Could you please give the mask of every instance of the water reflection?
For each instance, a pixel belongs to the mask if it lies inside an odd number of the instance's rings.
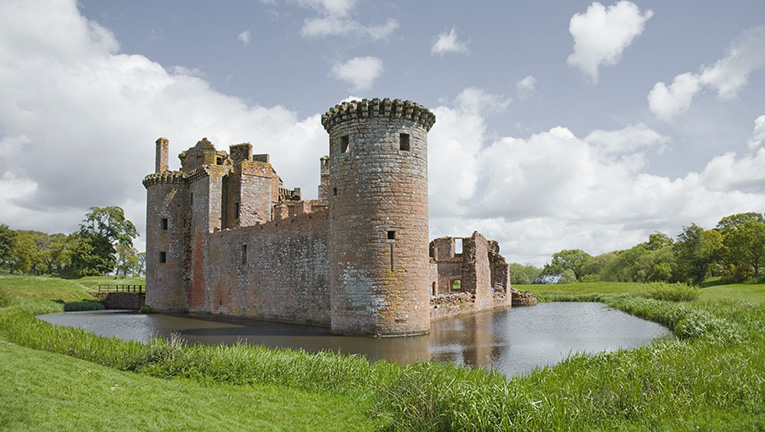
[[[670,334],[663,326],[631,316],[618,310],[609,309],[599,303],[541,303],[534,307],[482,313],[466,317],[434,322],[428,336],[395,338],[347,337],[333,335],[326,328],[223,317],[193,316],[143,315],[111,311],[62,313],[45,315],[39,318],[54,324],[80,327],[99,335],[146,342],[155,337],[167,337],[174,332],[190,343],[219,344],[251,343],[275,347],[300,348],[310,351],[331,350],[336,352],[360,354],[371,360],[386,359],[400,363],[435,360],[496,369],[509,376],[527,372],[537,366],[555,364],[575,352],[597,352],[636,347],[650,343],[655,338]]]

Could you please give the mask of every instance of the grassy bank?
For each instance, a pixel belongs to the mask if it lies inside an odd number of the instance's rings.
[[[61,363],[65,380],[81,381],[82,367],[98,368],[100,374],[117,374],[121,387],[156,386],[156,394],[183,393],[185,402],[174,405],[151,399],[146,405],[159,405],[167,424],[191,431],[220,411],[219,429],[247,429],[262,420],[274,430],[294,430],[309,424],[316,430],[530,430],[760,430],[765,428],[765,401],[762,387],[765,373],[765,313],[759,301],[739,301],[701,296],[693,302],[676,303],[641,297],[639,284],[599,284],[555,285],[550,292],[537,292],[542,298],[599,301],[666,325],[681,338],[661,341],[649,347],[592,356],[576,355],[553,367],[537,369],[529,375],[509,380],[497,373],[432,363],[398,366],[387,362],[367,363],[362,358],[245,346],[225,347],[190,346],[159,340],[147,345],[100,338],[76,329],[56,327],[35,319],[33,314],[62,308],[57,302],[14,300],[0,311],[0,364],[17,355],[25,359],[6,370],[38,367],[43,378],[47,369]],[[51,383],[43,380],[23,388],[24,381],[0,383],[3,406],[21,387],[25,392],[13,412],[56,410],[59,403],[68,406],[67,416],[50,420],[46,429],[68,430],[67,417],[86,417],[93,405]],[[139,393],[120,395],[104,386],[109,382],[85,382],[85,388],[98,389],[117,403],[124,403],[123,415],[156,423],[158,414],[135,403]],[[13,416],[2,411],[0,421],[33,429],[42,422],[37,414]],[[270,397],[288,410],[288,424],[271,419],[268,405],[259,402]],[[241,401],[239,408],[225,411],[220,406],[223,393]],[[756,300],[765,293],[762,285],[742,297]],[[127,422],[113,429],[147,429]],[[84,429],[101,429],[98,423],[85,423]],[[196,406],[211,407],[196,416]],[[0,296],[7,289],[0,278]],[[281,394],[290,395],[285,400],[276,398]]]

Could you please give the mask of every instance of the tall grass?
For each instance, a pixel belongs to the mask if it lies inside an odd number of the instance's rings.
[[[593,355],[575,355],[555,366],[536,369],[528,375],[510,379],[496,372],[439,363],[419,363],[400,366],[383,361],[371,364],[361,357],[240,345],[231,347],[189,346],[174,340],[155,340],[147,345],[98,337],[78,329],[57,327],[33,318],[36,313],[60,311],[63,306],[54,302],[19,302],[0,310],[0,338],[18,344],[69,355],[116,368],[164,378],[186,378],[202,382],[224,382],[236,385],[270,384],[305,390],[349,394],[371,407],[369,415],[386,420],[380,424],[388,431],[527,430],[761,430],[765,428],[765,398],[763,388],[765,373],[765,309],[757,304],[732,301],[669,302],[631,294],[539,294],[545,300],[596,301],[669,326],[678,337],[633,350]]]

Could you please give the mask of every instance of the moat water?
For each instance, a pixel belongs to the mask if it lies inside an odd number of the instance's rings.
[[[595,353],[627,349],[649,344],[655,339],[672,334],[667,328],[607,307],[600,303],[541,303],[535,306],[496,312],[486,312],[464,317],[433,322],[429,336],[386,338],[335,336],[327,328],[208,316],[143,315],[121,311],[71,312],[43,315],[38,318],[57,325],[80,327],[98,335],[148,343],[154,337],[169,337],[174,332],[189,343],[218,344],[234,344],[239,342],[277,347],[300,348],[310,351],[330,350],[343,353],[364,355],[370,360],[386,359],[400,363],[433,360],[496,369],[508,376],[530,372],[534,367],[556,364],[575,352]]]

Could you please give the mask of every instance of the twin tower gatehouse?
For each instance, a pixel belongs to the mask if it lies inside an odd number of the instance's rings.
[[[445,262],[438,262],[428,241],[427,133],[436,121],[433,113],[414,102],[385,99],[362,100],[338,104],[321,117],[322,124],[329,135],[329,155],[320,159],[321,181],[317,200],[302,200],[300,189],[286,189],[266,154],[254,154],[251,143],[232,145],[228,152],[218,150],[205,138],[180,155],[180,171],[168,170],[168,139],[161,138],[156,141],[156,170],[142,181],[147,191],[146,304],[159,311],[223,314],[278,321],[329,326],[335,334],[402,335],[427,333],[431,321],[431,298],[454,291],[454,280],[459,291],[471,290],[469,277],[462,283],[462,269],[450,278],[438,275]],[[485,241],[484,254],[465,266],[469,275],[479,268],[486,270],[486,282],[471,284],[476,307],[483,308],[509,304],[507,265],[490,242]]]

